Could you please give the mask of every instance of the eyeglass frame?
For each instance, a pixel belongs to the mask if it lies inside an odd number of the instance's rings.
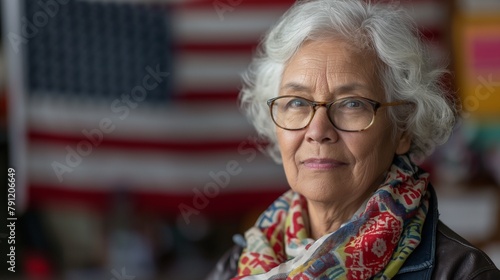
[[[276,125],[281,128],[287,130],[292,131],[296,131],[301,130],[309,126],[315,115],[316,111],[318,107],[325,107],[328,113],[331,107],[336,103],[340,102],[347,99],[360,99],[364,100],[370,104],[373,108],[373,114],[371,122],[364,128],[359,130],[347,130],[339,128],[335,125],[331,118],[330,112],[327,114],[330,122],[335,128],[341,131],[348,132],[360,132],[366,130],[373,125],[378,108],[405,105],[412,105],[412,102],[404,101],[399,101],[383,103],[368,98],[356,96],[345,97],[331,102],[323,102],[313,101],[306,98],[300,96],[290,95],[283,95],[285,96],[280,96],[269,99],[266,102],[269,108],[270,112],[271,118]],[[294,129],[285,128],[278,124],[274,118],[272,106],[276,100],[288,97],[288,98],[292,97],[299,98],[305,101],[313,108],[313,112],[307,124],[300,128]]]

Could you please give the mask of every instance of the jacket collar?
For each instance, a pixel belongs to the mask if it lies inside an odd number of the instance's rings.
[[[427,270],[426,275],[430,275],[435,261],[436,235],[439,216],[437,205],[437,200],[435,190],[429,182],[428,190],[431,196],[427,216],[423,226],[420,243],[414,251],[408,258],[402,268],[399,271],[397,275],[412,272],[423,271]]]

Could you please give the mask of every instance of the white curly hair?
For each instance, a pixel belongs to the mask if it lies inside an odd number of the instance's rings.
[[[419,162],[432,152],[436,145],[446,142],[454,126],[457,110],[454,100],[450,98],[442,84],[442,76],[448,73],[447,69],[432,64],[429,56],[419,38],[414,23],[404,11],[393,6],[367,3],[360,0],[314,0],[312,1],[299,1],[290,8],[267,34],[262,41],[253,60],[243,78],[243,86],[240,92],[240,103],[241,107],[256,129],[259,135],[267,142],[266,151],[276,162],[281,163],[281,157],[275,133],[275,126],[271,119],[266,102],[269,98],[277,96],[282,73],[287,62],[296,52],[305,41],[312,40],[339,39],[346,40],[359,49],[371,49],[378,57],[382,65],[378,67],[388,102],[397,100],[408,101],[414,104],[412,111],[406,106],[390,107],[388,113],[396,128],[409,134],[413,140],[409,152],[414,161]]]

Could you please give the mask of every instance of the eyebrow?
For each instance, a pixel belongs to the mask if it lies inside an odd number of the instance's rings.
[[[332,93],[336,95],[339,94],[351,92],[355,90],[362,89],[368,89],[367,87],[359,83],[355,82],[347,84],[343,85],[342,85],[334,89]],[[293,82],[290,82],[281,87],[282,90],[291,90],[295,92],[300,92],[311,93],[312,91],[310,87]]]
[[[291,82],[290,82],[281,87],[282,90],[290,90],[298,92],[305,92],[310,93],[311,91],[312,90],[308,87],[297,83]]]

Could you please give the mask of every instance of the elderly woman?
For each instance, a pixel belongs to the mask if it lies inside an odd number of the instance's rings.
[[[445,70],[431,66],[410,22],[403,13],[360,1],[348,0],[298,1],[267,35],[247,74],[241,94],[241,102],[257,130],[269,143],[267,150],[274,159],[283,164],[290,190],[277,199],[245,234],[245,238],[222,258],[209,278],[216,279],[500,279],[500,272],[486,255],[445,226],[438,218],[436,195],[429,181],[429,175],[414,163],[429,154],[435,146],[446,141],[455,122],[456,109],[438,81]]]

